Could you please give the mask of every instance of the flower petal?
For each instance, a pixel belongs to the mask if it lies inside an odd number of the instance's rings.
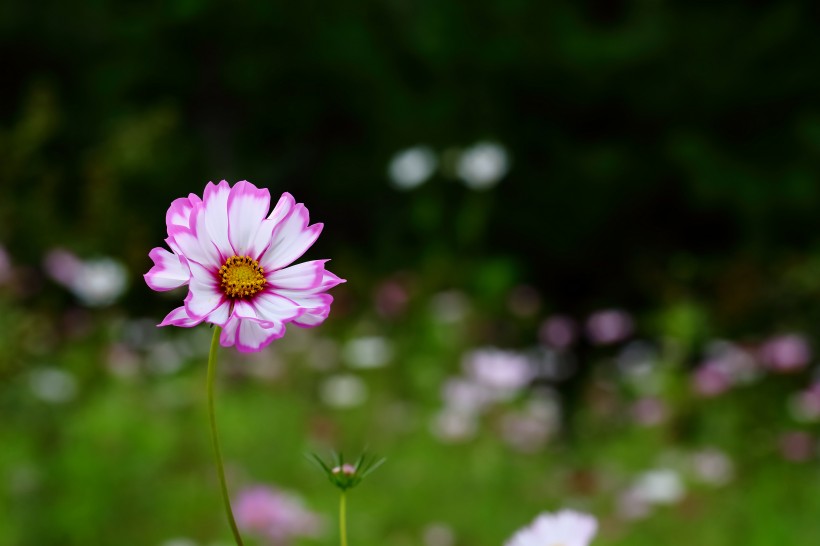
[[[246,181],[240,181],[232,188],[227,202],[228,220],[228,234],[231,244],[236,255],[242,256],[247,255],[255,236],[270,207],[270,195],[267,189],[259,189],[254,185]]]
[[[229,238],[228,205],[231,188],[227,181],[223,180],[216,186],[210,181],[204,190],[203,213],[205,230],[209,235],[220,254],[221,263],[234,254]]]
[[[190,262],[196,262],[202,265],[218,268],[223,262],[218,251],[205,226],[206,222],[202,207],[193,208],[191,218],[192,230],[178,225],[169,227],[170,237],[174,240],[176,249]]]
[[[300,316],[303,312],[303,308],[296,302],[271,291],[264,291],[255,295],[251,300],[238,300],[235,304],[235,314],[241,318],[252,318],[265,323],[276,322],[288,322]]]
[[[197,325],[202,322],[202,319],[194,319],[189,316],[184,306],[182,306],[175,309],[168,314],[158,326],[164,326],[171,325],[181,327],[192,327]]]
[[[273,232],[271,245],[260,259],[260,265],[269,271],[285,267],[301,256],[315,241],[321,232],[323,224],[315,224],[308,227],[309,215],[307,209],[301,204],[297,204],[290,213],[276,228]]]
[[[228,320],[229,301],[221,291],[215,274],[196,262],[189,262],[191,273],[191,278],[189,286],[189,292],[185,299],[185,309],[192,318],[199,320],[206,320],[215,324],[222,325]]]
[[[328,294],[313,294],[297,291],[279,290],[279,294],[290,300],[294,301],[303,311],[297,318],[293,319],[293,323],[302,327],[314,327],[323,322],[329,314],[333,297]]]
[[[325,269],[323,273],[323,277],[320,286],[319,291],[325,291],[338,285],[346,282],[346,280],[341,278],[329,271]]]
[[[202,200],[196,195],[192,193],[186,198],[179,198],[173,201],[166,214],[166,222],[169,233],[172,226],[179,226],[187,228],[191,228],[190,221],[190,217],[193,209],[202,203]]]
[[[256,352],[268,345],[275,339],[281,338],[285,332],[285,326],[281,323],[277,323],[270,328],[266,328],[260,323],[252,319],[245,319],[238,317],[234,314],[227,322],[220,337],[220,345],[227,347],[235,345],[240,352]]]
[[[301,290],[313,290],[321,287],[322,282],[324,278],[324,264],[329,260],[314,260],[274,271],[267,276],[268,281],[274,289]]]
[[[296,319],[292,323],[303,328],[308,328],[317,326],[324,322],[329,315],[330,311],[330,302],[332,302],[332,297],[328,295],[329,301],[325,306],[306,311]]]
[[[284,192],[274,208],[267,218],[273,221],[275,225],[281,222],[291,211],[295,205],[295,200],[289,192]]]
[[[144,276],[145,281],[152,290],[159,291],[165,291],[182,286],[188,283],[190,278],[190,272],[185,258],[172,253],[161,247],[157,247],[150,251],[149,256],[155,264]]]
[[[263,220],[260,224],[256,232],[246,253],[254,259],[258,261],[263,254],[270,246],[272,239],[272,233],[276,226],[275,222],[271,220]]]

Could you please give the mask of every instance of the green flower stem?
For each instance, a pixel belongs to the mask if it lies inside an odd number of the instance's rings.
[[[214,399],[215,367],[216,353],[219,345],[218,341],[220,336],[221,330],[220,326],[214,326],[214,332],[210,348],[208,363],[207,380],[207,386],[208,406],[213,445],[218,475],[227,518],[237,546],[244,546],[234,518],[232,510],[226,482],[220,444],[217,431]]]
[[[340,498],[339,516],[340,536],[340,542],[341,546],[347,546],[346,516],[346,491],[342,490]]]

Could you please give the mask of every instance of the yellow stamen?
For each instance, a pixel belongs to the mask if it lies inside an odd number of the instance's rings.
[[[254,295],[263,289],[267,282],[264,276],[264,270],[257,261],[248,256],[232,256],[226,260],[225,264],[220,268],[219,273],[221,280],[221,290],[230,298],[240,298],[249,297]]]

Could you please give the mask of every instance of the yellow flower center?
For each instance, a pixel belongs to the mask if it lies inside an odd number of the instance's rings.
[[[264,276],[264,270],[257,261],[248,256],[232,256],[226,260],[225,264],[220,268],[219,273],[221,280],[221,290],[230,298],[240,298],[252,296],[262,290],[267,282]]]

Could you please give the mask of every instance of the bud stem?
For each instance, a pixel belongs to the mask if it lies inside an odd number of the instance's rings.
[[[340,546],[347,546],[346,516],[346,491],[342,491],[340,498],[339,518],[340,534]]]

